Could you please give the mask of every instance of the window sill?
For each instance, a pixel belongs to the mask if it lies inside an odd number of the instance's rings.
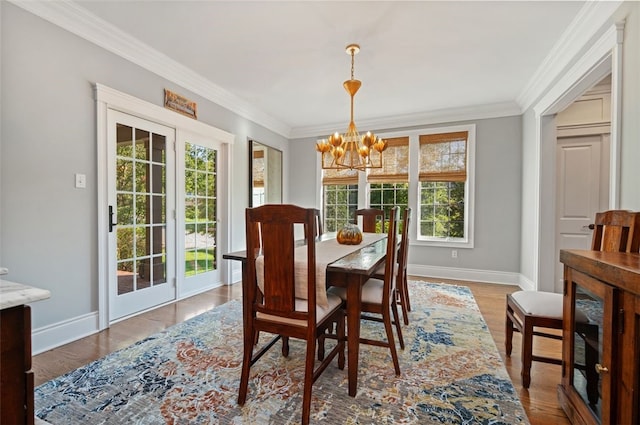
[[[473,240],[450,239],[452,240],[442,239],[416,239],[410,242],[411,245],[422,246],[438,247],[457,248],[474,248]]]

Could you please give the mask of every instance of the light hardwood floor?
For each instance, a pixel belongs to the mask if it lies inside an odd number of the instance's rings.
[[[32,369],[35,374],[35,382],[36,386],[124,347],[175,324],[179,323],[226,302],[231,299],[241,299],[241,287],[239,283],[229,287],[222,287],[142,314],[115,324],[106,330],[52,350],[34,356]],[[520,335],[515,332],[512,357],[507,358],[504,350],[505,301],[506,294],[519,290],[516,286],[460,281],[445,281],[449,283],[468,286],[472,291],[502,358],[532,425],[570,424],[557,401],[556,389],[560,381],[560,366],[534,362],[531,373],[532,378],[529,390],[522,388],[520,374]],[[545,355],[561,356],[561,342],[541,339],[533,342],[535,352]],[[443,279],[412,278],[410,279],[443,282]]]

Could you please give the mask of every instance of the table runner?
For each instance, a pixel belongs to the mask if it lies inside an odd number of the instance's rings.
[[[328,265],[345,256],[387,237],[387,234],[369,233],[363,233],[363,241],[357,245],[345,245],[339,244],[335,238],[318,242],[316,242],[316,304],[321,307],[328,307],[326,288],[326,270]],[[295,251],[295,276],[296,298],[307,299],[307,252],[306,245],[298,247]],[[264,286],[263,257],[259,256],[256,260],[256,276],[260,290],[263,291]]]

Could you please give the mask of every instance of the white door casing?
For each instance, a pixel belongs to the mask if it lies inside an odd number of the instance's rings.
[[[178,140],[182,132],[198,136],[221,144],[219,162],[224,165],[219,169],[218,180],[218,192],[219,204],[217,218],[217,245],[222,253],[229,251],[230,237],[229,221],[230,209],[229,197],[230,189],[230,180],[228,176],[232,171],[232,165],[230,159],[231,147],[236,137],[232,134],[162,107],[142,100],[97,83],[93,87],[96,104],[97,177],[97,193],[98,215],[97,219],[98,249],[98,317],[97,330],[107,329],[111,322],[109,315],[109,286],[110,272],[108,263],[110,254],[108,248],[110,218],[108,212],[109,157],[114,155],[109,152],[108,135],[109,126],[107,117],[110,110],[121,112],[171,128],[175,133]],[[231,270],[225,263],[221,266],[225,282],[231,282]],[[175,283],[178,299],[186,297],[181,289],[182,281],[178,277]],[[177,199],[175,186],[167,195]],[[175,219],[175,210],[167,211],[168,217]],[[177,178],[173,177],[173,184]],[[172,168],[176,168],[174,163]]]

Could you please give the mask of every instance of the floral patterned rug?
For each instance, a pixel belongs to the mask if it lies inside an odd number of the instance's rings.
[[[305,342],[291,340],[289,358],[282,358],[278,344],[252,368],[248,397],[244,408],[236,403],[242,356],[242,332],[241,303],[232,301],[37,387],[35,391],[36,416],[53,424],[295,424],[300,422]],[[528,420],[472,294],[467,287],[411,281],[410,294],[413,311],[409,313],[410,324],[403,329],[406,348],[399,351],[402,377],[395,376],[388,349],[361,345],[358,393],[355,397],[348,397],[347,370],[338,370],[336,359],[313,385],[311,422],[321,424],[528,424]],[[366,321],[362,326],[362,336],[381,339],[384,332],[381,324]]]

